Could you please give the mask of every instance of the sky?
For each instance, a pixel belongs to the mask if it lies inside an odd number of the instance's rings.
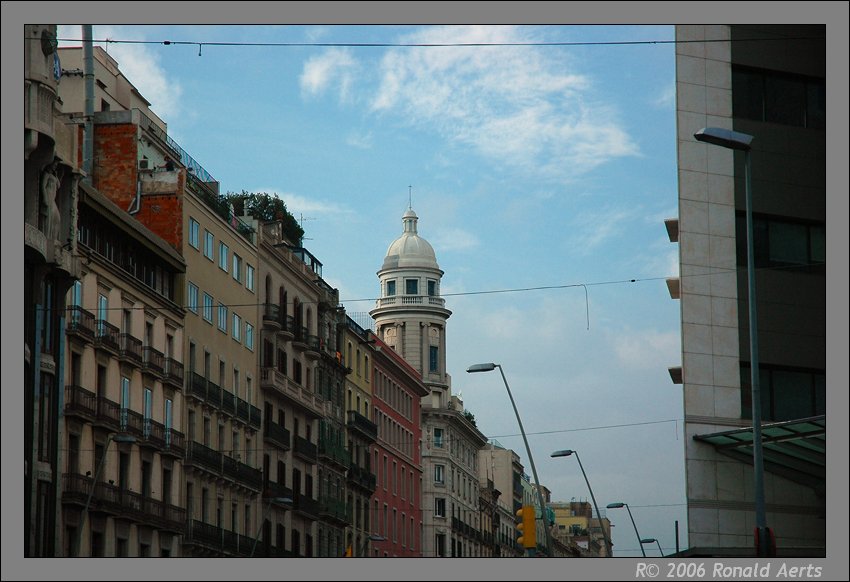
[[[670,298],[664,278],[677,276],[678,245],[669,242],[663,220],[677,215],[674,49],[673,44],[614,44],[673,40],[673,26],[347,26],[114,26],[94,25],[94,38],[145,43],[101,43],[167,126],[169,135],[221,184],[221,191],[276,192],[305,229],[304,246],[324,264],[323,274],[355,320],[373,308],[379,293],[378,272],[389,244],[402,234],[401,218],[410,203],[419,217],[419,234],[433,245],[443,275],[441,290],[452,313],[447,325],[447,364],[453,386],[485,435],[516,451],[531,474],[517,420],[499,373],[466,374],[469,365],[486,362],[500,363],[516,401],[541,482],[551,490],[553,501],[591,500],[576,458],[549,458],[553,450],[576,449],[600,507],[613,502],[627,502],[641,537],[658,538],[665,553],[676,551],[675,524],[678,520],[680,549],[687,547],[681,386],[672,384],[667,368],[680,365],[679,302]],[[627,511],[607,509],[617,556],[639,556],[641,552]],[[80,39],[80,26],[59,26],[59,39]],[[489,46],[350,46],[359,43],[407,45],[481,43]],[[657,544],[646,545],[647,556],[658,556]]]

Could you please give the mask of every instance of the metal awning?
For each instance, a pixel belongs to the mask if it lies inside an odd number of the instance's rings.
[[[765,471],[780,475],[792,481],[813,487],[821,494],[825,489],[826,463],[826,438],[825,415],[762,425],[762,451]],[[746,428],[694,436],[695,440],[712,444],[719,452],[750,464],[753,462],[753,428]]]

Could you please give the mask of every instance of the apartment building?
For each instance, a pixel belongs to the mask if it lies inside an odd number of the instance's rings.
[[[25,363],[24,386],[24,550],[27,557],[44,557],[62,555],[62,520],[61,494],[63,465],[62,414],[66,361],[64,336],[67,323],[66,297],[68,289],[80,275],[81,261],[77,255],[76,216],[78,185],[83,175],[79,164],[81,143],[76,129],[61,112],[61,101],[58,94],[62,65],[57,55],[56,25],[25,25],[24,54],[24,137],[24,248],[25,258],[24,301],[24,345]]]
[[[186,287],[178,292],[186,311],[182,350],[186,360],[185,397],[182,422],[187,433],[182,492],[187,514],[182,555],[197,556],[250,556],[263,507],[261,500],[262,475],[259,466],[261,414],[258,407],[256,337],[259,310],[256,285],[257,253],[254,230],[238,218],[219,195],[217,181],[167,134],[167,125],[152,113],[147,102],[120,71],[117,62],[96,46],[93,54],[95,85],[93,186],[173,247],[186,262]],[[82,78],[70,74],[59,89],[69,111],[81,112],[85,96]],[[81,48],[62,48],[59,53],[69,68],[84,65]]]
[[[377,476],[375,490],[372,496],[371,525],[373,532],[370,555],[376,557],[427,557],[423,535],[423,523],[432,506],[422,505],[424,481],[427,477],[424,473],[421,459],[422,451],[421,409],[420,402],[429,392],[422,381],[419,373],[388,345],[368,331],[368,343],[374,345],[372,377],[372,417],[377,428],[377,439],[372,449],[372,465]]]
[[[181,305],[185,266],[182,256],[98,191],[84,183],[79,188],[77,224],[77,249],[83,261],[80,277],[68,292],[68,308],[63,426],[62,527],[63,556],[122,557],[179,556],[186,525],[185,501],[181,493],[186,442],[183,427],[184,394],[183,342],[184,310]]]
[[[374,534],[377,525],[373,520],[371,498],[377,487],[376,472],[378,465],[373,465],[372,458],[373,446],[378,437],[372,384],[376,374],[373,342],[370,343],[370,333],[347,316],[340,356],[349,368],[345,386],[346,441],[351,460],[346,479],[347,488],[346,505],[348,509],[349,523],[346,533],[346,546],[353,557],[371,556],[373,546],[380,541],[379,534]]]

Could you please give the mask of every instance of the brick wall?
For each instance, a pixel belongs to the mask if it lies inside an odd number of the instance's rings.
[[[137,127],[132,124],[95,125],[94,143],[93,186],[124,210],[129,209],[131,203],[136,196],[138,148],[137,135]]]

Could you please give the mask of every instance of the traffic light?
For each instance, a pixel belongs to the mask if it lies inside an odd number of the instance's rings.
[[[520,534],[517,539],[517,543],[528,549],[536,548],[537,544],[536,535],[536,529],[535,508],[530,505],[525,505],[515,513],[518,519],[516,527]]]

